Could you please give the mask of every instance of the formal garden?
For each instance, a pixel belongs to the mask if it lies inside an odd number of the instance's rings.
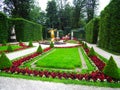
[[[0,76],[3,77],[20,78],[30,80],[55,82],[56,83],[74,84],[79,85],[85,85],[90,86],[105,87],[120,88],[120,67],[116,62],[116,60],[111,55],[109,59],[108,59],[100,54],[100,53],[95,51],[94,47],[89,47],[88,43],[95,44],[97,44],[100,49],[107,51],[111,53],[116,54],[119,56],[120,52],[120,28],[119,26],[120,22],[119,17],[120,13],[119,13],[118,12],[119,8],[114,9],[112,13],[113,6],[118,5],[118,7],[120,2],[119,0],[115,2],[115,0],[112,0],[110,4],[102,11],[100,17],[94,18],[87,23],[84,28],[85,28],[85,37],[81,39],[76,36],[79,34],[76,30],[71,30],[68,35],[65,31],[65,36],[61,37],[64,33],[64,31],[57,31],[57,30],[53,28],[49,29],[50,34],[48,32],[45,34],[47,27],[42,25],[22,18],[8,18],[5,14],[1,13],[0,14]],[[11,29],[15,24],[15,37],[16,41],[15,42],[11,42]],[[11,59],[9,58],[9,54],[17,56],[17,58]],[[48,35],[48,39],[43,38],[47,35]],[[19,56],[18,52],[22,54],[22,56]],[[25,51],[29,52],[28,54],[24,53]],[[31,51],[30,50],[34,49],[35,50]],[[117,14],[113,14],[117,12]],[[53,29],[54,33],[52,31]]]

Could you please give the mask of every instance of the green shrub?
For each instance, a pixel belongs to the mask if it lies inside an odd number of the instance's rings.
[[[119,12],[120,4],[120,0],[111,0],[111,1],[108,6],[103,10],[105,11],[102,11],[100,17],[101,17],[100,22],[100,27],[99,32],[100,30],[99,35],[99,41],[98,45],[103,48],[113,51],[120,53],[120,45],[119,47],[120,43],[120,10]]]
[[[8,45],[7,51],[10,52],[14,51],[13,50],[12,46],[10,45]]]
[[[103,71],[104,73],[105,74],[112,77],[116,79],[120,79],[119,70],[116,63],[113,58],[112,56],[111,56]]]
[[[65,42],[70,43],[78,44],[79,42],[75,40],[69,40]]]
[[[2,45],[5,46],[7,45],[7,42],[4,40],[3,39]]]
[[[50,47],[53,48],[54,48],[54,44],[51,40]]]
[[[32,41],[29,41],[29,42],[28,46],[31,47],[33,47],[33,45]]]
[[[85,28],[86,35],[85,36],[87,42],[92,43],[97,43],[98,36],[99,28],[99,18],[95,18],[93,19],[88,23],[87,24]]]
[[[42,53],[43,51],[42,47],[41,46],[40,44],[37,50],[37,53]]]
[[[84,43],[84,48],[87,49],[88,47],[86,43]]]
[[[2,69],[11,67],[12,64],[8,57],[4,54],[6,53],[2,53],[0,59],[0,69]]]
[[[93,47],[91,47],[89,52],[88,55],[89,56],[95,56],[96,54]]]
[[[7,16],[0,12],[0,43],[4,42],[3,41],[3,40],[8,41],[8,21]]]

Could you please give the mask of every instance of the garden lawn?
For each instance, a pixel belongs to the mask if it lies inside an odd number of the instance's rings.
[[[8,47],[9,46],[0,46],[0,53],[2,51],[6,51]],[[22,47],[18,45],[11,45],[13,49],[14,50]]]
[[[37,67],[40,67],[53,68],[68,69],[80,68],[81,66],[81,62],[78,50],[78,48],[55,48],[55,51],[51,53],[48,55],[47,55],[43,58],[39,58],[39,60],[35,63]]]

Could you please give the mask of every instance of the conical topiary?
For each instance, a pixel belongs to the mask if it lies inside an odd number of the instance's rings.
[[[14,51],[13,50],[12,46],[10,45],[8,45],[7,51],[10,52]]]
[[[50,47],[53,48],[54,48],[54,44],[51,40]]]
[[[8,57],[6,56],[4,52],[1,54],[0,61],[0,69],[3,69],[11,67],[12,64]]]
[[[2,45],[5,46],[7,45],[7,42],[4,40],[3,39]]]
[[[40,44],[37,50],[37,53],[42,53],[43,51],[42,47],[41,46]]]
[[[32,41],[29,41],[29,45],[27,46],[32,47],[33,47]]]
[[[105,67],[103,71],[104,74],[112,77],[116,79],[120,79],[120,75],[119,70],[116,63],[113,58],[112,56],[111,56]]]
[[[86,43],[83,43],[85,49],[89,48],[88,47]]]
[[[93,47],[91,47],[90,52],[89,50],[88,56],[95,56],[96,54]]]

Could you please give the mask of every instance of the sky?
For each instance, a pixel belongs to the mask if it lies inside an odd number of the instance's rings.
[[[99,0],[98,15],[105,7],[105,6],[109,4],[110,0]],[[37,3],[41,8],[44,12],[45,11],[47,4],[48,1],[51,1],[49,0],[35,0],[39,3]],[[72,0],[67,0],[71,3],[74,1]]]

